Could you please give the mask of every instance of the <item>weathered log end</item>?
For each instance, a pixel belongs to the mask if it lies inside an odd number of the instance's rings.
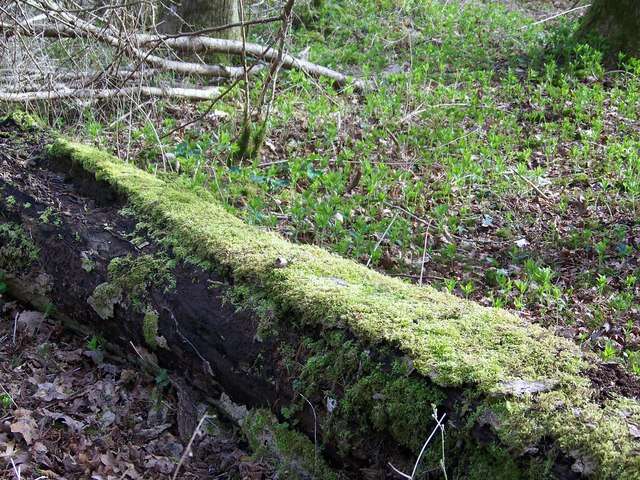
[[[39,131],[21,134],[33,148],[35,163],[26,166],[8,156],[1,160],[0,193],[0,267],[5,279],[35,287],[44,274],[47,285],[35,293],[71,320],[102,329],[109,337],[146,346],[163,364],[183,370],[193,383],[214,397],[224,394],[250,409],[266,407],[310,438],[317,432],[317,447],[342,473],[312,473],[319,478],[383,478],[389,473],[388,462],[408,472],[434,425],[433,408],[445,414],[445,462],[450,478],[640,478],[640,403],[636,391],[602,391],[594,380],[608,367],[573,343],[501,309],[486,308],[427,287],[419,287],[385,276],[316,247],[292,244],[275,234],[247,225],[220,207],[211,193],[180,178],[146,173],[104,152],[59,138],[44,139]],[[443,451],[438,439],[428,450],[424,465],[436,476]],[[262,432],[272,422],[258,415]],[[271,444],[279,442],[273,435],[264,434]],[[47,224],[40,217],[50,208]],[[5,122],[5,132],[18,130]]]

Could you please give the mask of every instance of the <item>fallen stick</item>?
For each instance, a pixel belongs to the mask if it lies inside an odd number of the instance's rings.
[[[57,89],[27,92],[12,92],[0,91],[0,101],[4,102],[23,103],[33,101],[47,101],[72,98],[83,99],[103,99],[124,96],[128,96],[139,95],[149,97],[180,98],[205,101],[215,99],[219,94],[219,88],[196,89],[142,86],[128,87],[117,89],[84,89],[62,88]]]
[[[115,47],[125,49],[144,62],[159,68],[180,73],[229,78],[238,78],[244,76],[244,69],[240,67],[231,67],[173,60],[150,54],[140,48],[163,46],[193,53],[217,53],[242,56],[243,45],[242,41],[219,39],[202,36],[179,37],[145,34],[133,34],[126,37],[129,46],[120,38],[110,34],[91,24],[74,18],[76,28],[61,24],[15,25],[0,22],[0,31],[6,34],[18,34],[51,38],[94,38]],[[288,69],[296,69],[315,77],[326,77],[332,80],[339,86],[346,86],[350,80],[348,76],[329,68],[300,59],[285,53],[282,57],[282,67]],[[247,54],[260,60],[271,61],[278,58],[278,50],[254,43],[246,43]],[[361,90],[364,86],[363,81],[353,80],[354,88]],[[251,67],[251,73],[255,73],[256,67]]]

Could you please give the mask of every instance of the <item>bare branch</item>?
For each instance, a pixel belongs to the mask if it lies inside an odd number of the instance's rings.
[[[198,89],[140,86],[115,89],[82,89],[60,88],[60,89],[13,93],[0,91],[0,101],[4,102],[21,103],[33,101],[47,101],[71,98],[82,99],[103,99],[138,94],[143,96],[154,97],[183,98],[193,100],[214,100],[219,94],[219,88]]]
[[[242,56],[244,47],[246,47],[246,54],[264,61],[281,61],[283,68],[300,70],[314,77],[324,76],[332,80],[341,87],[349,83],[349,77],[337,71],[295,57],[289,54],[283,54],[281,58],[279,49],[253,43],[247,43],[243,45],[243,41],[239,41],[198,36],[175,37],[149,34],[133,34],[126,39],[132,44],[127,46],[122,40],[87,22],[74,18],[75,26],[43,24],[33,25],[0,23],[0,31],[8,35],[19,33],[23,35],[56,38],[66,37],[75,38],[92,38],[118,48],[124,48],[141,60],[156,67],[181,73],[228,78],[244,77],[244,69],[240,67],[230,67],[170,60],[152,54],[140,49],[144,47],[156,47],[161,44],[179,51],[185,51],[193,53],[219,53]],[[364,85],[361,81],[355,81],[354,86],[361,89]],[[257,67],[253,66],[250,73],[255,73]]]

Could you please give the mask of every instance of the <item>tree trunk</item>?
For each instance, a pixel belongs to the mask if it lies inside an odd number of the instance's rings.
[[[579,38],[587,38],[597,36],[603,37],[606,42],[605,53],[608,61],[616,60],[616,55],[620,52],[636,57],[640,56],[640,3],[636,0],[594,0],[590,9],[584,18],[579,33]]]
[[[183,0],[177,4],[163,10],[160,16],[161,22],[157,29],[162,33],[171,34],[239,23],[239,17],[238,0]],[[224,38],[234,40],[241,40],[240,28],[236,27],[216,32],[214,36],[218,38]]]

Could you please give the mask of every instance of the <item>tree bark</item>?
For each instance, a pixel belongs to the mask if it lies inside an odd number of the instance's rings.
[[[164,9],[161,15],[161,22],[158,27],[160,33],[170,34],[198,30],[203,28],[218,27],[231,24],[235,24],[239,22],[238,0],[183,0],[176,5],[172,5],[169,9]],[[217,32],[216,37],[234,40],[241,40],[241,32],[239,26]]]
[[[578,34],[580,39],[592,38],[596,36],[603,37],[606,42],[606,56],[609,61],[616,60],[616,55],[620,52],[636,57],[640,56],[640,2],[633,0],[594,0],[590,9],[585,16]]]

